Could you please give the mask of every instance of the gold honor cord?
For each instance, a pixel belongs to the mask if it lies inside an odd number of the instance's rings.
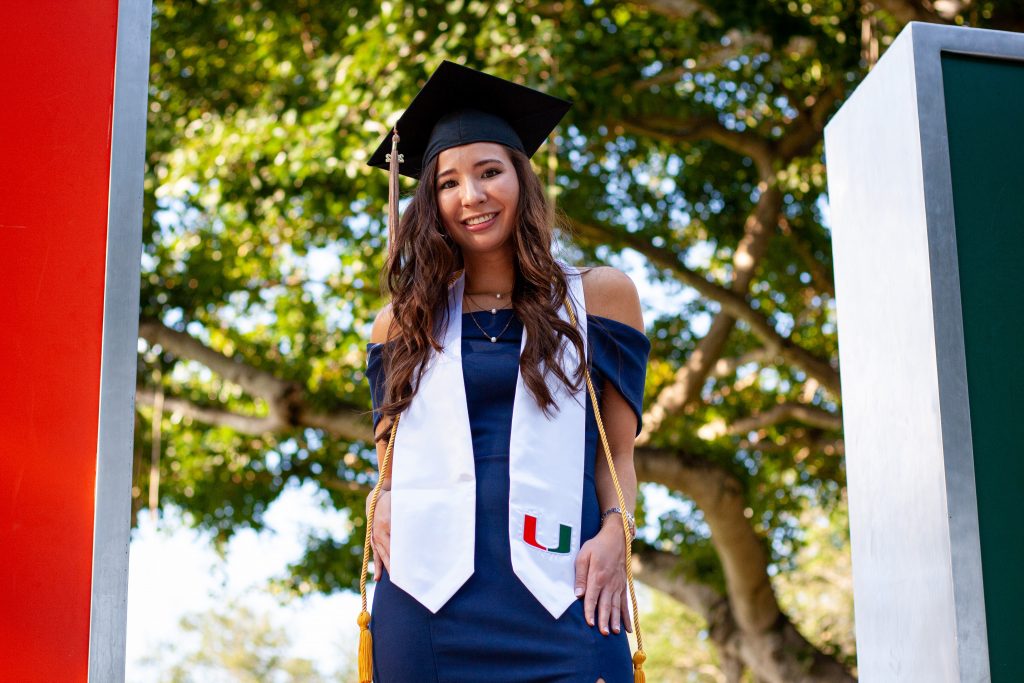
[[[645,683],[646,679],[643,667],[646,658],[639,618],[638,604],[636,599],[631,566],[631,556],[632,536],[625,514],[620,514],[625,541],[625,565],[633,617],[633,623],[637,645],[637,651],[633,656],[634,683]],[[596,421],[615,490],[619,509],[623,511],[627,509],[622,491],[601,417],[597,398],[587,365],[584,363],[585,376],[589,393],[593,404]],[[566,295],[565,304],[574,328],[576,325],[576,318],[568,297]]]
[[[360,683],[372,683],[372,641],[369,629],[370,616],[367,609],[366,583],[373,522],[376,505],[383,481],[383,473],[388,471],[400,415],[395,416],[383,462],[380,468],[381,475],[373,491],[368,511],[360,581],[360,589],[362,610],[357,618],[360,629],[358,665]],[[636,599],[631,567],[631,555],[632,535],[625,515],[620,514],[625,541],[625,564],[633,617],[633,623],[637,644],[637,651],[633,656],[634,683],[646,683],[643,665],[646,659],[639,619],[638,603]],[[600,412],[597,398],[586,363],[583,363],[588,390],[594,409],[596,421],[614,486],[620,510],[626,510],[625,501],[617,475]],[[576,318],[567,295],[565,302],[572,324],[576,327]]]
[[[372,683],[372,637],[369,628],[370,616],[367,608],[366,585],[368,562],[370,554],[371,539],[375,510],[384,479],[382,474],[388,471],[394,444],[398,422],[401,415],[395,415],[393,422],[388,444],[380,469],[381,473],[373,490],[367,516],[363,555],[360,578],[361,611],[357,619],[360,629],[358,652],[359,683]]]

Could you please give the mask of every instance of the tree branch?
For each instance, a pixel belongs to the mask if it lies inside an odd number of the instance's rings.
[[[767,410],[734,420],[730,424],[714,423],[706,425],[699,430],[700,437],[712,439],[725,435],[742,435],[790,420],[799,421],[811,426],[832,431],[842,430],[842,416],[806,404],[791,402],[787,402],[775,406]]]
[[[159,345],[176,356],[190,359],[200,363],[225,379],[238,385],[251,396],[264,399],[270,404],[274,404],[295,391],[295,384],[281,379],[268,372],[260,370],[239,359],[230,357],[207,346],[187,333],[175,330],[154,319],[144,319],[140,321],[139,336],[147,340],[150,344]]]
[[[757,536],[744,513],[746,506],[742,482],[724,469],[701,458],[678,451],[644,448],[635,449],[637,480],[656,482],[688,495],[703,512],[712,534],[712,541],[722,562],[731,603],[738,623],[744,630],[756,633],[766,629],[778,618],[779,610],[767,574],[767,559],[761,539]]]
[[[685,74],[710,70],[724,66],[728,61],[737,57],[752,45],[762,51],[770,50],[773,42],[771,36],[758,32],[744,32],[734,28],[727,31],[723,37],[725,44],[719,41],[704,43],[689,56],[683,65],[664,70],[650,77],[634,82],[630,87],[635,91],[647,90],[654,86],[676,84]]]
[[[931,12],[922,3],[911,0],[872,0],[870,4],[890,14],[902,24],[917,21],[933,23],[949,23],[970,3],[957,0],[948,0],[938,3],[927,3],[933,7]],[[945,8],[941,11],[937,11],[940,5]],[[868,3],[862,3],[866,9]]]
[[[721,668],[728,681],[739,681],[744,668],[736,641],[740,633],[727,598],[709,586],[686,579],[678,569],[679,558],[671,553],[660,550],[645,544],[638,544],[633,551],[633,575],[648,586],[663,593],[685,605],[705,620],[710,637],[715,644],[722,660]]]
[[[660,391],[643,416],[641,433],[637,437],[637,445],[646,445],[667,419],[685,408],[699,397],[701,387],[722,354],[728,337],[735,325],[735,318],[725,313],[719,313],[714,319],[708,331],[689,355],[684,363],[676,372],[672,382]]]
[[[779,224],[781,232],[789,239],[794,250],[803,262],[809,273],[815,286],[831,298],[835,298],[835,289],[834,280],[829,269],[816,258],[806,240],[802,235],[796,233],[786,217],[780,217]]]
[[[187,400],[176,397],[165,396],[163,403],[164,412],[175,413],[205,424],[227,427],[240,433],[255,436],[283,430],[290,426],[273,414],[263,417],[245,415],[220,409],[199,406]],[[156,393],[151,387],[136,387],[136,403],[140,405],[153,406]]]
[[[226,380],[237,384],[252,397],[264,400],[268,406],[268,415],[264,417],[248,416],[221,409],[202,407],[180,398],[172,397],[165,398],[165,407],[186,414],[203,423],[227,426],[247,434],[260,434],[298,427],[309,427],[325,430],[333,436],[350,440],[372,441],[372,430],[363,412],[352,406],[343,406],[331,412],[314,411],[309,406],[307,393],[301,384],[281,379],[272,374],[210,348],[187,333],[177,331],[149,318],[140,322],[140,336],[152,344],[157,344],[176,356],[199,362]],[[152,391],[141,387],[137,392],[138,401],[145,403],[152,401]]]
[[[734,373],[738,367],[751,363],[766,363],[771,358],[766,349],[761,348],[752,350],[737,357],[725,358],[718,359],[714,364],[710,374],[719,377]]]
[[[696,399],[714,364],[720,357],[736,320],[734,316],[721,312],[715,318],[708,331],[680,369],[676,373],[674,381],[663,389],[648,412],[649,423],[645,422],[639,438],[641,444],[647,443],[651,436],[668,416],[677,412]],[[745,294],[748,290],[757,267],[766,251],[768,242],[777,224],[781,207],[781,192],[773,185],[762,191],[755,207],[745,222],[744,234],[733,255],[733,280],[731,284],[732,291]]]
[[[685,119],[667,115],[639,115],[624,118],[616,121],[619,125],[633,133],[672,143],[679,143],[701,141],[712,141],[743,156],[749,157],[755,162],[761,178],[770,178],[773,173],[774,152],[769,141],[750,133],[746,133],[726,128],[717,118],[708,116],[696,116]]]
[[[839,371],[826,359],[817,356],[779,333],[765,316],[751,307],[745,296],[708,279],[685,266],[679,256],[667,249],[656,247],[641,234],[634,234],[593,223],[585,223],[570,217],[566,217],[573,232],[589,240],[602,243],[615,242],[631,248],[647,257],[655,266],[671,271],[681,282],[692,287],[705,297],[717,301],[724,312],[747,323],[753,334],[762,340],[771,355],[779,355],[787,362],[799,367],[838,395],[840,388]]]
[[[662,449],[638,448],[635,461],[638,479],[659,483],[685,494],[701,509],[711,530],[711,540],[722,562],[728,593],[727,602],[709,588],[688,584],[675,569],[679,560],[669,554],[641,549],[638,553],[642,580],[655,588],[661,588],[700,613],[708,622],[714,640],[725,656],[737,657],[755,672],[759,679],[773,683],[826,682],[850,683],[855,680],[835,659],[817,649],[796,630],[779,608],[767,572],[767,558],[762,541],[751,526],[744,512],[747,506],[741,482],[723,468],[692,454]]]
[[[652,11],[672,19],[692,19],[696,14],[700,14],[703,21],[713,26],[719,25],[722,20],[708,7],[696,0],[639,0],[637,4],[645,6]]]
[[[810,153],[822,139],[822,134],[828,117],[836,103],[845,97],[846,91],[843,81],[836,81],[828,86],[816,96],[809,96],[805,101],[805,106],[796,120],[789,128],[786,134],[775,143],[775,150],[783,163]]]

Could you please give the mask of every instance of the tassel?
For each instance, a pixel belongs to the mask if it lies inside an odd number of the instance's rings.
[[[646,655],[643,650],[639,650],[633,655],[634,677],[634,683],[645,683],[646,679],[643,669],[643,664],[646,659]]]
[[[358,645],[358,674],[360,683],[372,683],[373,675],[373,657],[372,636],[369,626],[371,618],[367,608],[366,584],[369,558],[371,553],[371,536],[376,505],[383,481],[378,478],[378,483],[374,488],[370,502],[367,518],[360,578],[361,611],[356,619],[360,629]],[[382,474],[391,471],[389,466],[400,414],[393,419],[388,446],[380,470]]]
[[[360,612],[357,620],[360,628],[358,650],[358,671],[360,683],[372,683],[373,674],[372,651],[372,635],[369,629],[370,615],[366,610]]]
[[[388,262],[394,264],[396,244],[396,235],[398,227],[399,165],[405,159],[397,152],[399,139],[397,128],[393,128],[391,152],[385,156],[389,164],[388,228]]]

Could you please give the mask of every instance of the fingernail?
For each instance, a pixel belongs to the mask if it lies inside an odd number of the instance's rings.
[[[614,629],[615,633],[620,633],[620,627],[616,626]]]
[[[576,587],[575,590],[575,596],[577,597],[581,597],[584,593],[584,591],[582,587]]]

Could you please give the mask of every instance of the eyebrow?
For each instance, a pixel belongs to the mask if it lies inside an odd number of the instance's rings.
[[[502,161],[498,159],[494,158],[487,158],[489,159],[484,159],[477,162],[473,165],[474,168],[490,163],[496,163],[504,165]],[[455,169],[450,168],[438,174],[437,179],[439,179],[444,176],[455,172]]]

